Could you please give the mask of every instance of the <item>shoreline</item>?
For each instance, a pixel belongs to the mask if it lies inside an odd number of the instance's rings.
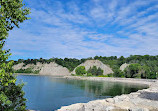
[[[99,81],[103,81],[118,82],[126,83],[137,84],[148,85],[149,86],[153,83],[157,81],[158,81],[157,79],[146,79],[132,78],[121,78],[107,77],[93,77],[79,76],[63,76],[63,78],[68,79],[83,80]]]
[[[72,76],[65,76],[62,78],[71,79],[84,80],[103,81],[119,82],[128,83],[140,84],[149,86],[149,88],[140,90],[136,91],[138,92],[133,92],[129,94],[125,94],[111,98],[104,99],[98,100],[89,101],[88,103],[78,103],[67,106],[63,106],[59,109],[56,111],[158,111],[158,80],[154,79],[144,79],[126,78],[120,78],[102,77],[90,77]]]
[[[39,74],[27,73],[13,73],[16,75],[28,75],[33,76],[36,75],[34,76],[39,76]]]

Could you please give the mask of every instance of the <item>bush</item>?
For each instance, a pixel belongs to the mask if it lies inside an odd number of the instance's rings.
[[[40,70],[35,70],[34,72],[32,68],[28,68],[26,69],[20,69],[15,71],[15,73],[28,73],[39,74]]]
[[[103,71],[100,67],[98,68],[95,66],[91,67],[93,68],[90,67],[88,71],[87,72],[87,73],[91,73],[91,74],[96,76],[103,75]]]
[[[35,74],[39,74],[40,70],[36,70],[32,72]]]
[[[81,66],[77,67],[75,71],[76,73],[76,75],[81,75],[86,74],[85,66]]]
[[[109,77],[106,75],[100,75],[97,77]]]
[[[71,74],[71,76],[75,76],[75,74]]]
[[[113,74],[111,73],[106,75],[109,77],[113,77]]]
[[[125,77],[130,78],[136,78],[140,77],[140,75],[141,65],[137,63],[135,64],[130,64],[125,70]]]
[[[124,72],[119,69],[115,69],[117,70],[114,70],[114,72],[113,76],[116,77],[125,77],[125,76]]]
[[[90,73],[87,73],[87,76],[94,76]]]

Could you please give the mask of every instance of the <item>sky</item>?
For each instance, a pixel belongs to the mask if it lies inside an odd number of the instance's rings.
[[[12,56],[8,59],[16,60],[18,59],[39,58],[41,57],[46,59],[54,57],[63,58],[84,58],[98,56],[124,56],[126,57],[130,55],[143,55],[147,54],[152,55],[158,55],[158,0],[30,0],[24,0],[23,3],[31,9],[31,14],[28,16],[32,18],[24,22],[25,23],[20,24],[20,28],[15,28],[9,32],[9,36],[6,42],[5,49],[11,49]]]

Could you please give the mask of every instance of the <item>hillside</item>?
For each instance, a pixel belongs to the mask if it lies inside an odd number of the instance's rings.
[[[43,64],[38,62],[36,65],[32,64],[28,64],[26,65],[23,63],[17,64],[13,66],[13,69],[18,73],[34,73],[42,75],[52,75],[57,76],[70,75],[70,73],[68,69],[62,66],[57,64],[54,62],[49,63],[45,63]]]
[[[112,69],[108,66],[102,63],[101,61],[97,60],[88,60],[83,63],[77,66],[72,72],[72,74],[76,74],[75,70],[76,70],[77,67],[81,66],[85,66],[86,72],[90,67],[93,68],[91,67],[96,66],[98,69],[100,67],[103,71],[103,75],[107,75],[108,74],[113,73]]]

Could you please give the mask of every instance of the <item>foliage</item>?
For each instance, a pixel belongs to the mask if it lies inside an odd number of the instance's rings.
[[[94,59],[102,61],[104,64],[108,64],[112,69],[114,72],[113,77],[120,77],[120,75],[122,75],[121,77],[124,77],[125,75],[125,71],[124,71],[120,73],[120,71],[118,71],[120,67],[123,63],[133,64],[137,64],[136,63],[141,65],[141,67],[139,75],[135,76],[137,77],[149,79],[152,79],[157,78],[158,70],[158,55],[154,56],[146,55],[132,55],[126,58],[122,56],[118,58],[116,56],[106,57],[99,56],[95,56]]]
[[[8,36],[8,31],[13,29],[15,26],[18,27],[19,27],[19,23],[22,23],[23,21],[28,19],[29,18],[25,16],[30,13],[28,9],[23,7],[24,5],[21,0],[1,0],[0,3],[0,110],[3,111],[24,111],[26,110],[26,106],[25,103],[26,99],[22,96],[24,96],[24,92],[22,90],[23,85],[22,84],[18,84],[18,85],[14,82],[16,82],[16,78],[13,74],[13,68],[12,70],[13,61],[6,62],[8,58],[11,54],[10,55],[9,50],[4,50],[3,48],[6,40]]]
[[[71,74],[71,76],[75,76],[75,74]]]
[[[90,67],[87,72],[87,73],[91,73],[91,74],[96,76],[103,75],[103,71],[100,67],[98,68],[95,66],[91,67],[93,68]]]
[[[94,76],[90,73],[87,73],[87,76]]]
[[[130,64],[125,70],[125,77],[130,78],[136,78],[140,77],[140,75],[141,65],[137,63],[135,64]]]
[[[106,75],[100,75],[97,77],[109,77]]]
[[[20,69],[15,71],[15,73],[29,73],[38,74],[40,70],[35,70],[34,72],[32,68],[28,68],[26,69]]]
[[[109,77],[113,77],[113,74],[111,73],[106,75]]]
[[[85,66],[80,66],[75,69],[76,75],[81,75],[86,74]]]
[[[91,58],[78,59],[66,58],[62,59],[60,58],[42,59],[43,58],[37,59],[26,59],[28,60],[19,59],[19,60],[14,62],[14,64],[22,63],[22,62],[26,65],[31,63],[32,64],[36,64],[37,62],[44,63],[56,62],[58,64],[63,66],[67,68],[71,71],[73,71],[75,67],[76,67],[80,64],[87,60],[96,59],[94,60],[99,60],[105,64],[109,65],[112,69],[114,73],[115,74],[113,74],[109,76],[116,77],[125,77],[125,71],[120,71],[120,66],[125,63],[130,64],[136,64],[136,63],[141,65],[141,69],[139,69],[139,75],[135,76],[141,78],[145,78],[150,79],[157,78],[158,70],[158,56],[143,55],[132,55],[126,58],[122,56],[118,58],[117,56],[104,57],[102,56],[95,56],[94,58],[90,57]]]
[[[113,76],[116,77],[125,77],[125,76],[124,72],[119,69],[115,69],[114,72]]]

